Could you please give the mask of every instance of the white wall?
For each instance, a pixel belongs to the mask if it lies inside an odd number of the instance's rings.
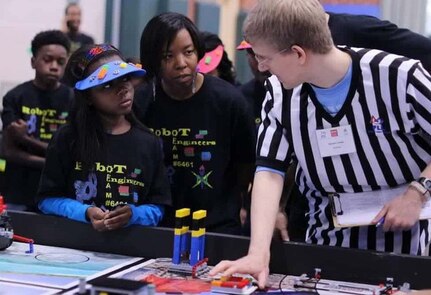
[[[51,29],[61,29],[64,16],[64,10],[68,0],[0,0],[0,38],[1,42],[0,51],[0,101],[7,89],[14,85],[33,78],[34,73],[30,65],[31,52],[30,54],[31,41],[36,34],[41,31]],[[82,17],[81,30],[94,37],[96,42],[104,42],[105,10],[105,0],[82,0],[78,2],[82,8]]]
[[[427,0],[381,0],[381,18],[389,20],[396,24],[400,27],[407,28],[411,30],[420,34],[424,34],[426,30],[427,10]]]
[[[106,0],[80,0],[79,3],[82,8],[82,21],[81,30],[89,34],[94,38],[96,43],[100,43],[104,42],[105,24],[105,18]]]

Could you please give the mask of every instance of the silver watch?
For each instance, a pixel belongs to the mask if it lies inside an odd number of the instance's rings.
[[[429,191],[431,191],[431,179],[429,178],[424,177],[420,177],[417,181],[426,189]]]
[[[425,192],[423,195],[425,196],[426,200],[427,201],[431,199],[431,178],[421,177],[416,181],[424,188]]]

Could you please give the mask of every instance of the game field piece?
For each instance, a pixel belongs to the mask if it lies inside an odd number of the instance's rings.
[[[190,263],[190,265],[195,265],[204,258],[205,240],[205,235],[206,231],[205,226],[206,214],[206,210],[199,210],[192,213],[193,220],[191,230],[192,231],[191,236]]]
[[[181,264],[181,257],[188,255],[189,243],[190,237],[188,220],[190,215],[190,208],[176,209],[175,218],[174,241],[172,262],[175,264]]]
[[[235,276],[229,277],[223,277],[219,279],[211,281],[211,292],[223,293],[232,294],[250,294],[258,288],[252,284],[252,280],[248,278],[239,277]]]
[[[207,259],[203,259],[193,266],[187,263],[174,264],[173,262],[168,268],[168,272],[188,276],[190,276],[194,278],[197,278],[209,272],[209,268],[207,264]]]
[[[104,278],[99,278],[92,281],[91,294],[92,295],[100,294],[102,292],[129,295],[147,295],[148,293],[147,283],[143,282],[114,278],[108,278],[102,277]]]
[[[3,196],[0,195],[0,251],[6,249],[12,245],[13,241],[13,229],[10,221],[10,217],[7,213],[6,208],[7,210],[7,207],[4,203]]]

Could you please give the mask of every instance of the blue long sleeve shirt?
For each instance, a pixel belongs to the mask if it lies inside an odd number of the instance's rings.
[[[82,204],[79,201],[67,198],[58,197],[56,198],[46,198],[39,202],[38,207],[45,214],[52,214],[62,216],[77,221],[88,223],[90,222],[86,218],[86,211],[91,205]],[[164,213],[164,206],[151,204],[139,205],[141,206],[127,205],[131,208],[132,214],[127,226],[134,224],[148,226],[156,226],[162,218]]]

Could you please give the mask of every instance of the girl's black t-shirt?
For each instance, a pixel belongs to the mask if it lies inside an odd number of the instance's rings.
[[[45,167],[42,174],[38,195],[38,200],[47,197],[66,197],[74,199],[86,204],[92,204],[105,209],[111,210],[120,205],[127,204],[139,205],[151,203],[149,204],[171,205],[171,198],[163,160],[163,156],[159,139],[148,131],[133,126],[127,133],[119,135],[106,135],[104,154],[94,163],[94,169],[88,172],[83,171],[81,162],[74,157],[73,146],[76,138],[71,126],[67,125],[56,134],[49,146]]]

